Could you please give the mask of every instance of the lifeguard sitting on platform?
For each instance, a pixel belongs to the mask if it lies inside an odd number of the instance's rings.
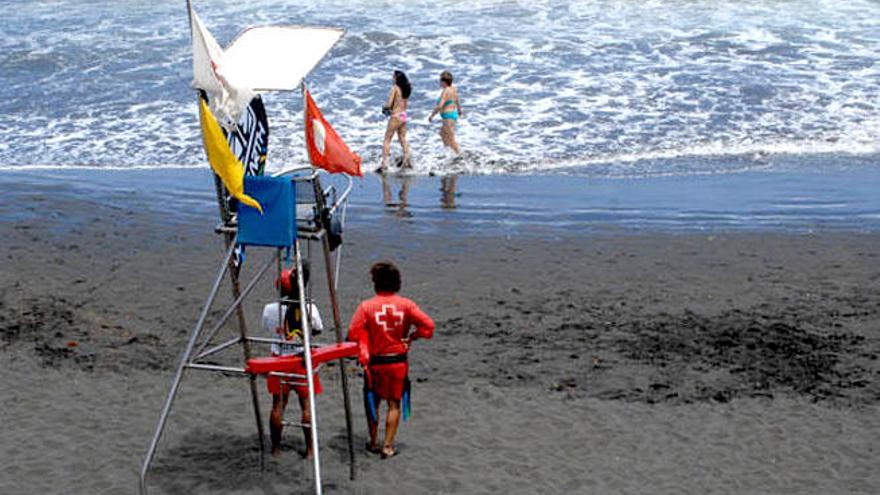
[[[299,304],[299,294],[296,270],[291,268],[282,271],[278,284],[280,285],[281,295],[285,298],[280,307],[278,301],[264,306],[262,317],[263,330],[270,333],[272,337],[292,342],[288,344],[272,343],[272,356],[284,356],[302,353],[304,349],[302,343],[302,316]],[[302,413],[302,424],[306,425],[310,422],[308,387],[304,384],[288,385],[287,379],[269,374],[267,378],[267,385],[273,401],[269,424],[273,455],[279,455],[283,425],[283,414],[288,402],[289,392],[291,388],[297,393]],[[311,302],[308,309],[312,334],[319,333],[323,328],[318,308]],[[311,430],[304,426],[303,431],[306,447],[305,457],[310,457],[312,453]],[[309,264],[303,263],[303,285],[307,286],[309,279]],[[315,395],[320,394],[322,390],[319,378],[315,373],[314,378]],[[293,381],[304,382],[300,379],[289,379]]]
[[[402,411],[405,420],[409,413],[409,387],[407,354],[412,341],[418,338],[430,339],[434,332],[434,322],[412,301],[397,294],[401,287],[400,271],[391,263],[376,263],[370,268],[376,296],[361,303],[353,316],[347,340],[359,343],[359,362],[365,367],[364,401],[370,436],[369,451],[381,454],[383,458],[391,457],[396,454],[393,444]],[[385,400],[388,404],[384,444],[380,451],[377,438],[380,400]],[[410,334],[410,327],[415,325],[415,332]]]

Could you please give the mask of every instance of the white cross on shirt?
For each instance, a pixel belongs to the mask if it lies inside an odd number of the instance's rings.
[[[403,323],[404,313],[397,310],[393,304],[382,305],[382,311],[375,313],[375,317],[376,323],[382,327],[385,332],[391,331]]]

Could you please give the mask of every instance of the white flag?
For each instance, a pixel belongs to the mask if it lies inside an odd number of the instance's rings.
[[[193,66],[193,86],[204,90],[210,94],[211,109],[221,125],[229,131],[238,121],[243,111],[255,95],[251,89],[236,83],[234,71],[228,70],[224,72],[224,52],[215,39],[206,28],[196,13],[191,8],[192,30]]]

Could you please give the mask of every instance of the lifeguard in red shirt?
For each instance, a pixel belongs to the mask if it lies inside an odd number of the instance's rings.
[[[412,341],[419,338],[430,339],[434,331],[434,322],[412,301],[397,294],[401,286],[400,271],[391,263],[375,263],[371,268],[371,275],[376,296],[361,303],[354,314],[349,329],[348,340],[358,342],[360,351],[359,361],[365,368],[364,401],[370,436],[369,450],[386,458],[396,455],[393,445],[401,414],[406,418],[409,414],[409,387],[407,354]],[[388,403],[384,443],[380,451],[377,438],[378,432],[379,407],[381,399]],[[409,332],[414,325],[415,331]]]

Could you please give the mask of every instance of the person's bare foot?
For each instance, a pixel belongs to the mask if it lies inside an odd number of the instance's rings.
[[[313,452],[311,448],[310,448],[306,450],[302,455],[304,459],[311,459],[313,456]]]
[[[271,453],[272,457],[277,458],[281,457],[281,448],[279,447],[273,447],[271,451]]]
[[[386,446],[382,449],[381,454],[381,459],[385,459],[393,457],[397,455],[397,451],[391,446]]]

